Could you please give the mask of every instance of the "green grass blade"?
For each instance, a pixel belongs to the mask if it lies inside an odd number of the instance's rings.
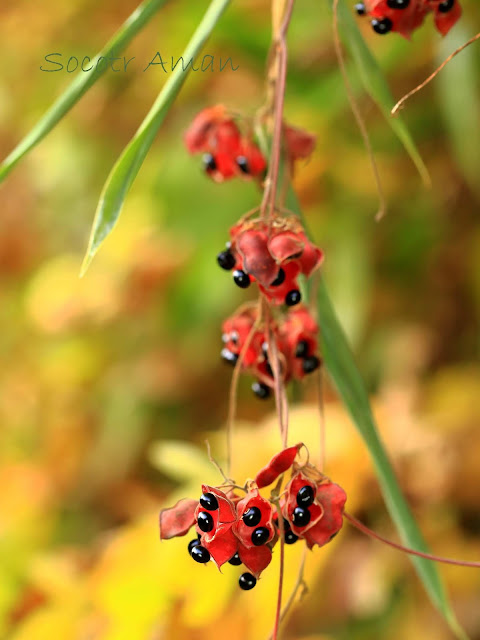
[[[383,73],[361,34],[352,13],[350,3],[345,0],[339,0],[338,7],[338,17],[339,27],[343,35],[343,40],[357,66],[360,78],[366,91],[378,106],[392,129],[402,143],[412,160],[425,184],[430,186],[431,182],[428,170],[424,163],[416,146],[406,126],[400,117],[392,117],[390,112],[396,102],[393,97]]]
[[[129,17],[100,52],[92,60],[90,64],[96,68],[88,73],[80,71],[65,91],[52,105],[41,119],[22,141],[17,145],[0,166],[0,182],[4,179],[17,163],[48,134],[103,74],[107,70],[108,65],[103,64],[97,69],[96,65],[101,56],[111,57],[123,50],[135,36],[168,0],[145,0]]]
[[[402,494],[387,454],[378,434],[365,386],[356,365],[343,330],[339,322],[322,278],[319,284],[318,299],[319,320],[323,344],[323,355],[326,366],[344,404],[348,410],[355,425],[364,440],[373,460],[386,505],[404,543],[413,549],[428,552],[426,544],[411,512]],[[433,603],[444,617],[458,639],[469,640],[460,626],[452,609],[434,562],[418,557],[410,556],[418,574]]]
[[[81,269],[81,276],[85,273],[91,261],[102,243],[112,230],[117,221],[127,194],[147,154],[170,107],[174,101],[187,77],[192,65],[185,64],[185,70],[178,64],[161,91],[152,107],[139,128],[114,165],[103,188],[95,216],[87,250]],[[224,11],[231,0],[213,0],[182,55],[186,63],[197,56]]]

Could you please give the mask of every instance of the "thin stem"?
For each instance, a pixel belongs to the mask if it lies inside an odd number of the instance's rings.
[[[459,47],[451,54],[443,62],[429,77],[416,87],[409,92],[398,101],[396,105],[392,108],[391,113],[392,116],[397,116],[399,111],[404,105],[407,100],[422,89],[434,79],[437,75],[453,58],[470,45],[480,38],[480,32],[479,32],[465,43]]]
[[[230,387],[227,423],[227,474],[231,476],[233,452],[233,434],[237,403],[237,398],[238,382],[241,371],[243,360],[253,338],[253,336],[261,321],[261,316],[254,323],[240,352],[233,371]]]
[[[346,68],[340,40],[338,25],[338,0],[334,0],[333,5],[333,39],[335,51],[339,66],[343,79],[348,99],[353,113],[365,145],[370,161],[376,185],[379,201],[379,207],[375,217],[378,222],[385,214],[386,210],[386,202],[376,160],[365,123],[358,106],[353,93]]]
[[[480,568],[480,562],[451,559],[422,552],[409,548],[389,540],[371,530],[365,525],[348,513],[344,512],[344,516],[351,524],[364,533],[375,539],[376,539],[391,547],[403,552],[437,562],[465,567]]]
[[[270,310],[268,303],[264,297],[263,300],[265,324],[267,328],[267,354],[271,367],[274,380],[274,393],[279,424],[283,447],[286,448],[288,445],[288,405],[285,388],[283,381],[277,344],[272,330]]]
[[[317,372],[317,389],[319,412],[319,444],[320,448],[319,455],[319,470],[323,473],[325,468],[326,460],[326,436],[325,421],[323,397],[323,385],[322,366],[320,366]]]
[[[302,556],[297,576],[296,582],[285,605],[282,610],[280,616],[279,621],[279,625],[282,623],[293,604],[298,593],[301,588],[303,589],[300,597],[302,598],[308,589],[304,579],[304,573],[306,561],[307,548],[304,544]],[[274,640],[272,633],[268,640]]]
[[[280,557],[279,580],[276,611],[274,627],[272,634],[272,640],[277,640],[278,636],[279,626],[281,618],[283,584],[284,572],[284,535],[285,531],[284,527],[283,516],[278,499],[277,497],[276,507],[278,516],[278,520],[280,543]]]
[[[274,123],[268,175],[265,181],[265,188],[261,205],[262,217],[266,217],[268,204],[270,219],[274,213],[281,154],[283,121],[284,98],[285,94],[287,63],[287,52],[286,37],[292,14],[295,0],[287,0],[283,20],[277,33],[274,33],[273,49],[274,53],[270,67],[275,69],[274,80],[274,96],[273,111]]]

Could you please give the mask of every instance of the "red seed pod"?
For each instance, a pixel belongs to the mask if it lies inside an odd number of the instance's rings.
[[[200,537],[201,545],[206,548],[219,568],[236,554],[238,544],[234,534],[232,528],[237,519],[235,506],[225,493],[214,487],[202,484],[202,495],[195,511],[196,530]]]
[[[280,475],[288,470],[292,465],[297,454],[303,445],[303,443],[299,443],[296,445],[285,449],[273,457],[268,464],[257,473],[255,480],[258,487],[261,488],[265,487],[273,483]]]
[[[184,536],[191,528],[195,523],[195,513],[198,503],[196,500],[188,499],[182,499],[172,507],[161,511],[159,517],[160,539],[165,540],[180,536]]]
[[[284,124],[283,131],[286,150],[288,158],[292,164],[295,160],[308,158],[314,151],[316,144],[316,137],[304,130],[294,127],[290,125]]]
[[[242,220],[230,229],[229,260],[223,260],[225,253],[219,254],[222,258],[222,267],[228,270],[233,270],[234,280],[238,286],[248,287],[252,281],[257,281],[262,292],[272,304],[294,306],[300,302],[301,296],[297,278],[300,273],[308,277],[319,267],[323,259],[323,252],[309,241],[298,219],[277,217],[271,225],[266,223],[261,219]]]
[[[315,545],[322,546],[331,540],[341,528],[343,523],[343,513],[346,497],[344,490],[338,485],[331,482],[316,472],[312,478],[298,470],[287,485],[285,500],[282,507],[283,514],[290,524],[292,532],[305,540],[310,549]]]
[[[222,339],[224,343],[224,348],[221,354],[234,364],[242,351],[244,346],[250,335],[257,318],[257,308],[248,308],[232,316],[225,321],[222,326]],[[242,368],[247,369],[254,366],[258,360],[263,357],[262,346],[265,340],[264,330],[257,330],[250,338],[249,346],[244,354],[242,362]]]
[[[391,31],[399,33],[406,38],[410,39],[412,32],[420,27],[428,13],[434,12],[435,26],[442,35],[446,35],[461,16],[461,9],[459,0],[365,0],[357,5],[357,10],[361,15],[365,14],[372,18],[372,27],[378,34],[385,34]]]
[[[253,140],[251,132],[247,134],[242,134],[237,122],[223,105],[206,108],[197,115],[185,134],[184,139],[187,149],[191,154],[204,153],[204,164],[207,175],[217,182],[221,182],[235,176],[247,178],[253,178],[262,176],[266,167],[266,162],[260,150]],[[248,122],[246,127],[250,129]]]
[[[245,498],[239,501],[237,505],[237,521],[234,526],[233,530],[239,542],[238,552],[243,564],[257,577],[271,561],[272,552],[268,544],[273,540],[275,533],[273,522],[273,507],[267,500],[260,496],[257,489],[251,489]]]
[[[447,35],[450,30],[460,18],[462,14],[462,9],[459,0],[439,0],[433,3],[434,16],[434,20],[436,28],[443,36]]]
[[[301,306],[291,310],[281,328],[282,334],[285,338],[287,346],[286,356],[289,360],[289,366],[295,379],[301,380],[305,375],[313,372],[320,366],[321,360],[317,352],[318,348],[318,326],[306,307]]]

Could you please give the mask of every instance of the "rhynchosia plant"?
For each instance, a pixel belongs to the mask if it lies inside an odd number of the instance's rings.
[[[458,638],[466,638],[451,609],[433,561],[480,568],[480,563],[451,560],[430,555],[403,497],[378,434],[365,389],[319,273],[324,255],[310,236],[298,209],[290,181],[314,151],[316,139],[297,124],[286,123],[284,115],[288,52],[287,35],[295,0],[272,0],[273,37],[267,68],[265,103],[252,119],[224,105],[206,105],[185,131],[184,142],[189,154],[201,154],[206,176],[220,184],[236,178],[253,182],[259,189],[258,207],[241,215],[229,231],[229,240],[215,258],[220,268],[230,273],[235,285],[258,294],[231,314],[223,323],[221,357],[233,367],[227,431],[227,463],[224,473],[218,464],[219,485],[202,484],[196,498],[188,497],[160,513],[160,536],[164,540],[196,531],[186,550],[197,564],[213,561],[220,570],[225,564],[243,565],[239,579],[240,589],[252,590],[277,551],[281,559],[272,639],[278,638],[280,624],[302,581],[302,563],[296,588],[282,611],[285,545],[304,544],[309,550],[326,545],[338,534],[345,519],[365,533],[414,556],[415,567],[432,600]],[[287,384],[300,382],[307,376],[317,376],[319,389],[324,364],[372,456],[386,503],[405,545],[396,544],[376,534],[345,510],[347,496],[344,490],[324,473],[325,447],[316,461],[310,459],[308,443],[289,444]],[[167,112],[190,71],[178,68],[170,77],[146,117],[110,173],[100,199],[83,268],[83,273],[118,219],[125,198]],[[252,478],[234,479],[233,453],[238,379],[241,374],[251,375],[253,392],[261,399],[274,395],[279,431],[279,449],[263,469],[252,469]],[[461,16],[460,0],[366,0],[356,5],[357,14],[370,16],[373,29],[379,34],[397,32],[408,39],[431,13],[437,30],[445,36]],[[337,45],[339,25],[361,68],[366,89],[387,115],[394,105],[385,81],[361,35],[344,0],[332,0]],[[2,163],[0,179],[57,124],[98,78],[101,73],[84,76],[72,84],[31,133]],[[146,0],[119,31],[101,54],[121,50],[165,1]],[[183,54],[187,60],[198,54],[230,0],[213,0]],[[425,180],[427,172],[402,120],[391,120],[391,124]],[[323,442],[323,425],[320,412],[318,427]],[[336,46],[342,70],[344,57]],[[313,424],[312,437],[319,437]]]

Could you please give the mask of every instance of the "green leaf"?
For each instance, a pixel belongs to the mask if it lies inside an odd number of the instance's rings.
[[[97,67],[97,63],[101,57],[112,57],[121,52],[164,4],[168,0],[146,0],[129,17],[106,45],[92,60],[90,64],[96,68],[90,72],[79,72],[66,90],[53,104],[37,124],[7,157],[0,166],[0,182],[4,179],[17,163],[47,135],[106,71],[109,66],[104,64]]]
[[[81,269],[81,276],[85,273],[91,261],[101,245],[113,228],[117,221],[127,194],[148,152],[169,109],[179,92],[192,66],[187,64],[184,69],[183,65],[178,64],[165,84],[152,107],[137,131],[116,162],[111,171],[103,188],[95,216],[87,250]],[[202,48],[222,14],[231,0],[213,0],[182,55],[186,63],[194,59]]]
[[[378,434],[365,386],[356,365],[343,330],[339,322],[322,277],[318,292],[318,307],[323,345],[323,355],[327,369],[340,395],[367,447],[372,457],[386,505],[404,543],[411,548],[428,553],[428,549],[412,514],[402,494],[387,454]],[[433,603],[442,614],[457,637],[462,640],[469,640],[460,626],[450,605],[441,580],[434,562],[418,557],[410,557],[423,584]]]
[[[322,355],[329,374],[360,435],[363,439],[371,455],[387,508],[405,545],[413,549],[428,553],[428,548],[401,491],[387,453],[379,436],[369,401],[367,390],[356,364],[345,334],[329,297],[324,280],[321,278],[318,287],[318,316],[322,346]],[[453,632],[459,640],[469,640],[461,627],[450,604],[442,582],[434,562],[415,556],[409,556],[433,604],[444,617]],[[287,207],[299,216],[310,237],[307,226],[303,220],[296,194],[290,188],[287,194]]]
[[[343,34],[343,40],[358,68],[360,78],[366,91],[378,106],[392,129],[402,143],[416,167],[423,181],[428,187],[431,183],[429,173],[411,136],[406,126],[400,117],[391,117],[391,110],[396,103],[384,75],[375,58],[363,38],[352,14],[350,3],[345,0],[339,0],[338,7],[338,19],[339,27]]]

